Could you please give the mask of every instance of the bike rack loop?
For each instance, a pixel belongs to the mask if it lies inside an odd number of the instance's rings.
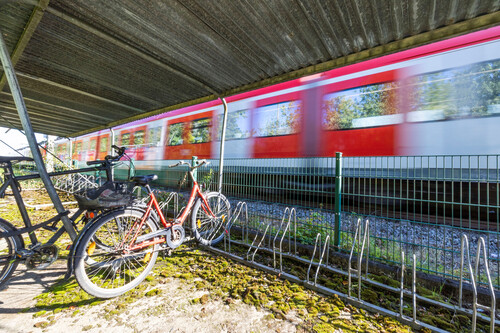
[[[472,315],[472,332],[475,332],[478,313],[478,308],[490,312],[490,333],[495,332],[495,322],[496,300],[494,290],[491,279],[488,262],[485,243],[483,236],[479,238],[476,256],[475,268],[473,271],[470,256],[470,243],[466,234],[462,234],[461,243],[461,257],[460,276],[459,299],[459,307],[462,308],[463,292],[463,269],[465,254],[467,258],[467,266],[473,290],[473,299],[472,304],[473,308]],[[477,298],[477,285],[479,282],[478,278],[479,270],[479,265],[481,257],[481,252],[483,255],[483,260],[487,278],[489,290],[491,297],[491,306],[489,307],[478,303]]]
[[[241,202],[238,202],[232,214],[231,213],[231,218],[228,220],[227,227],[225,227],[226,234],[224,238],[224,251],[231,253],[231,239],[230,235],[231,229],[234,224],[234,222],[238,219],[244,207],[245,211],[245,225],[248,224],[248,212],[247,203],[245,202],[239,201]],[[226,245],[226,244],[228,244],[228,249]],[[241,236],[244,237],[244,235]]]
[[[366,244],[368,243],[368,249],[366,253],[366,267],[365,276],[366,278],[368,273],[369,245],[370,236],[369,229],[369,220],[367,219],[364,224],[364,233],[362,228],[361,219],[358,219],[352,247],[350,253],[348,264],[348,296],[351,297],[352,277],[352,273],[356,274],[358,278],[358,299],[361,300],[362,261],[363,253],[365,249]],[[354,252],[356,245],[358,246],[357,266],[356,270],[352,268],[352,260]],[[360,250],[359,248],[359,243],[361,240],[362,237],[363,239]]]
[[[288,213],[288,221],[286,225],[279,243],[280,267],[279,271],[281,272],[283,271],[282,264],[282,254],[283,252],[282,247],[283,241],[288,232],[288,253],[290,253],[291,245],[291,237],[290,232],[291,234],[290,226],[292,219],[292,215],[294,220],[294,230],[296,235],[296,212],[295,208],[290,209],[289,207],[286,207],[283,214],[282,220],[280,224],[280,227],[277,232],[273,240],[273,267],[276,268],[276,240],[279,235],[280,230],[281,230]],[[296,236],[294,239],[295,248],[294,246],[294,253],[296,253]]]
[[[319,260],[314,278],[314,285],[317,285],[317,279],[322,263],[326,251],[326,261],[325,265],[328,266],[329,253],[330,239],[330,235],[327,235],[326,239],[325,237],[325,242],[322,249]],[[318,233],[316,237],[315,245],[311,259],[307,272],[306,283],[310,283],[309,278],[309,273],[312,265],[318,244],[321,248],[321,233]]]
[[[255,256],[257,252],[260,248],[262,245],[263,241],[264,241],[269,228],[271,224],[272,223],[268,223],[267,226],[259,243],[256,247],[251,260],[249,260],[249,255],[254,246],[255,243],[259,235],[259,230],[257,230],[256,235],[247,253],[247,260],[254,262]]]

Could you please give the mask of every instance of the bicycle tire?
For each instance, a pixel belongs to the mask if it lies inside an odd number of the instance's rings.
[[[0,290],[5,285],[17,267],[19,263],[16,257],[16,253],[19,249],[24,248],[24,243],[22,237],[18,236],[14,236],[0,237]],[[12,232],[17,230],[12,224],[5,220],[0,218],[0,233]]]
[[[127,253],[126,248],[129,242],[122,242],[125,235],[136,233],[131,228],[142,219],[143,214],[140,210],[130,209],[119,209],[94,221],[93,225],[83,233],[75,251],[75,276],[81,288],[91,295],[100,298],[110,298],[118,296],[134,288],[144,280],[155,264],[158,254],[159,244],[152,245],[144,249]],[[144,235],[157,230],[157,226],[152,219],[148,218],[140,231],[138,235]],[[95,237],[107,245],[96,246]]]
[[[191,216],[191,225],[192,231],[197,242],[208,246],[215,245],[223,239],[227,224],[230,218],[230,203],[224,196],[218,192],[209,192],[205,194],[205,198],[212,212],[214,213],[215,217],[209,216],[205,210],[203,201],[200,197],[195,204]]]

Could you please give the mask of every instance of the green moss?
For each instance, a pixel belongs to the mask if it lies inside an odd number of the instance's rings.
[[[161,294],[162,291],[159,289],[153,289],[145,293],[145,296],[149,297],[154,296]]]
[[[39,311],[37,313],[33,314],[33,318],[41,317],[42,316],[46,314],[47,312],[46,310],[43,310]]]
[[[377,293],[371,289],[365,288],[363,288],[361,292],[361,295],[362,299],[368,302],[373,304],[377,303],[379,298]]]
[[[313,327],[313,331],[319,333],[328,333],[336,331],[336,327],[328,323],[323,322],[318,324]]]

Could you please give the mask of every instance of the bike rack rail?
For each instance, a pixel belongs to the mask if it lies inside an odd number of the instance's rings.
[[[290,253],[291,245],[291,232],[290,225],[292,221],[293,216],[294,228],[294,235],[296,236],[297,227],[296,216],[296,212],[295,208],[290,209],[289,207],[286,207],[284,211],[280,226],[273,240],[273,266],[276,270],[276,241],[283,226],[285,220],[288,215],[288,221],[285,226],[282,236],[279,243],[279,262],[280,266],[279,271],[282,272],[283,270],[282,260],[282,256],[283,250],[282,249],[283,241],[288,233],[288,253]],[[296,238],[295,236],[294,249],[294,253],[296,253]]]
[[[319,272],[319,271],[322,266],[322,262],[326,251],[326,262],[323,266],[328,266],[329,252],[330,239],[330,235],[327,235],[323,248],[320,255],[319,260],[314,278],[314,285],[317,285],[317,279]],[[313,263],[317,247],[319,246],[321,249],[321,233],[318,233],[316,237],[315,245],[311,259],[308,269],[306,277],[306,283],[310,283],[309,279],[309,275],[311,267]]]
[[[226,230],[224,240],[224,251],[231,253],[231,229],[234,224],[239,218],[244,208],[245,215],[244,222],[244,226],[248,229],[248,207],[246,202],[239,201],[237,204],[226,226]],[[244,242],[245,236],[245,228],[242,228],[242,239]]]
[[[271,226],[271,223],[267,223],[266,225],[267,225],[265,229],[261,239],[258,245],[256,246],[254,245],[259,235],[260,228],[258,228],[254,239],[251,245],[250,246],[246,256],[247,261],[255,262],[255,256],[257,252],[261,247],[263,242],[265,239],[270,226]],[[252,256],[252,258],[253,259],[249,260],[249,256],[251,251],[255,246],[255,250]]]
[[[370,236],[369,229],[369,220],[366,220],[364,224],[364,229],[360,219],[358,219],[352,247],[350,253],[348,264],[348,296],[351,297],[352,279],[352,274],[356,274],[358,278],[358,299],[361,300],[361,290],[362,264],[362,259],[366,244],[368,243],[368,249]],[[357,244],[358,249],[357,262],[357,269],[352,268],[352,262],[354,251]],[[366,263],[365,278],[368,274],[369,252],[369,248],[366,252]],[[360,250],[360,245],[361,237],[363,239]]]
[[[494,333],[495,329],[495,320],[496,300],[494,290],[491,279],[487,257],[485,242],[483,237],[479,238],[478,242],[475,265],[475,269],[473,270],[470,257],[470,244],[467,235],[463,234],[461,238],[461,257],[460,276],[459,299],[459,307],[463,308],[462,299],[463,301],[463,283],[464,259],[467,259],[467,266],[473,291],[472,310],[472,332],[475,332],[477,323],[478,309],[490,312],[490,333]],[[484,267],[488,282],[489,291],[491,299],[491,305],[488,307],[477,302],[477,285],[479,282],[479,266],[482,253],[483,259]]]
[[[159,203],[159,207],[165,214],[171,201],[173,200],[174,217],[175,216],[177,216],[179,211],[179,194],[176,192],[170,192],[167,198]]]

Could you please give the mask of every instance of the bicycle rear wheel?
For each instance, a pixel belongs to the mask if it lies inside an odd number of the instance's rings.
[[[226,227],[230,217],[230,203],[225,197],[225,196],[217,192],[210,192],[205,194],[205,198],[208,204],[207,208],[202,199],[198,199],[193,208],[192,215],[191,227],[196,240],[203,245],[214,245],[220,242],[223,238]],[[209,212],[209,211],[208,206],[213,214],[213,217]]]
[[[24,242],[20,236],[7,236],[9,237],[0,236],[0,289],[6,284],[8,280],[15,270],[19,262],[16,259],[16,253],[18,249],[24,248]],[[14,231],[17,229],[5,220],[0,218],[0,234]]]
[[[75,252],[75,275],[79,284],[87,293],[100,298],[110,298],[118,296],[134,288],[145,279],[154,265],[158,255],[159,244],[151,244],[134,250],[130,248],[131,239],[136,234],[140,236],[156,231],[157,227],[152,219],[148,218],[140,229],[139,225],[144,213],[138,210],[128,209],[121,209],[96,220],[91,227],[82,234]]]

